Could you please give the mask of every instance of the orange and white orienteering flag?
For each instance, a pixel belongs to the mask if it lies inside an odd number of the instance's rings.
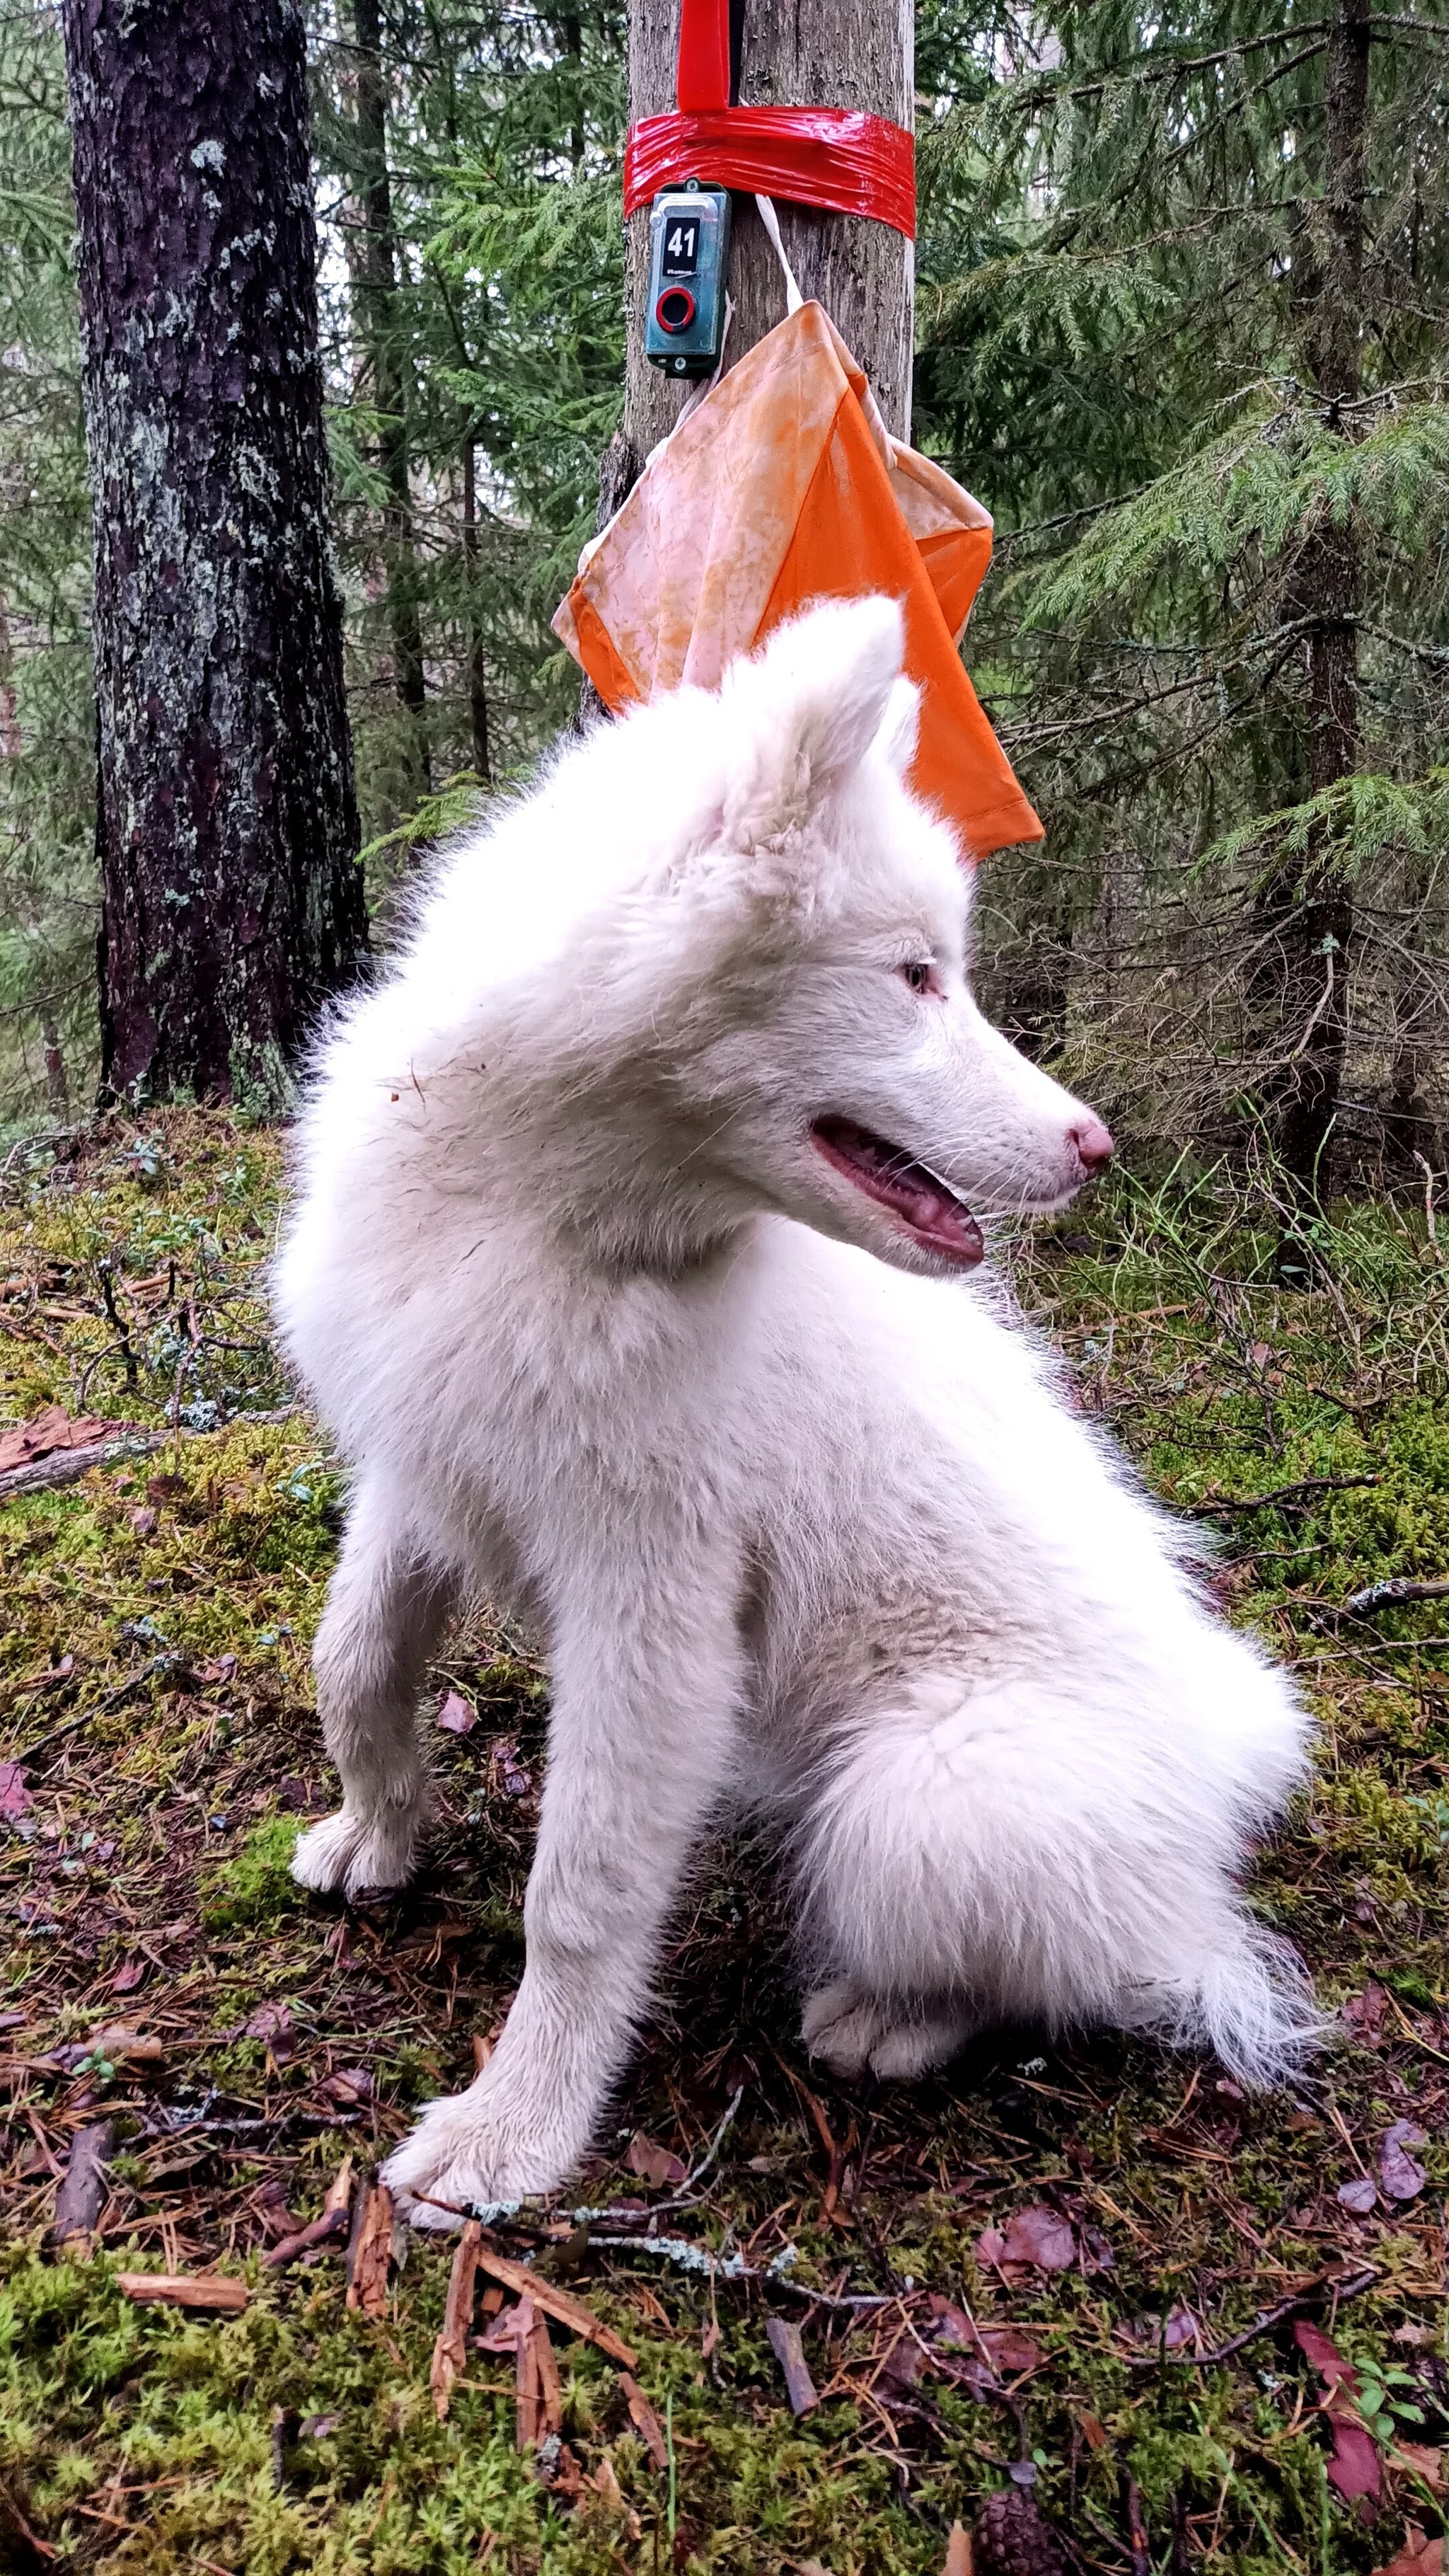
[[[719,380],[655,453],[624,504],[586,554],[553,626],[612,712],[685,683],[714,688],[728,663],[813,600],[885,592],[904,603],[907,670],[924,690],[912,784],[955,828],[966,859],[1042,836],[1042,826],[1014,776],[958,658],[957,644],[991,555],[992,521],[985,510],[937,466],[888,434],[864,376],[819,303],[802,303]]]

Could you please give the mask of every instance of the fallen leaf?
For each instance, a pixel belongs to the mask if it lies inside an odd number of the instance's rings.
[[[304,2253],[333,2241],[340,2241],[348,2232],[348,2214],[346,2201],[334,2206],[329,2192],[328,2200],[319,2216],[301,2228],[293,2228],[263,2254],[261,2259],[268,2268],[280,2269]]]
[[[278,2178],[263,2183],[254,2196],[252,2204],[256,2211],[268,2242],[273,2245],[297,2238],[302,2226],[288,2204],[286,2184]]]
[[[662,2471],[668,2467],[668,2451],[663,2432],[654,2409],[629,2371],[623,2369],[619,2375],[619,2385],[624,2395],[631,2421],[656,2468]]]
[[[316,2089],[319,2094],[340,2107],[355,2107],[371,2099],[373,2090],[373,2078],[366,2069],[348,2068],[336,2071],[321,2081]]]
[[[1079,2222],[1077,2229],[1080,2266],[1084,2274],[1090,2275],[1113,2271],[1115,2267],[1115,2256],[1109,2240],[1100,2229],[1088,2223]]]
[[[57,2190],[52,2237],[63,2246],[76,2238],[88,2240],[97,2225],[107,2197],[106,2167],[114,2147],[115,2123],[107,2119],[82,2128],[73,2137],[66,2170]]]
[[[478,2222],[469,2219],[461,2233],[452,2264],[442,2327],[435,2342],[430,2371],[430,2384],[438,2421],[447,2419],[453,2384],[466,2366],[466,2339],[471,2330],[482,2232]]]
[[[717,2318],[712,2318],[704,2327],[701,2338],[701,2358],[707,2362],[711,2359],[722,2338],[721,2331]]]
[[[1029,2334],[1014,2325],[986,2325],[979,2330],[980,2340],[994,2368],[1002,2377],[1011,2377],[1040,2368],[1045,2358],[1043,2347]]]
[[[1340,2020],[1363,2046],[1377,2046],[1381,2040],[1384,2016],[1388,2001],[1387,1993],[1382,1984],[1370,1979],[1359,1994],[1349,1997],[1340,2008]]]
[[[209,1687],[227,1683],[233,1678],[237,1669],[238,1658],[234,1652],[228,1651],[219,1657],[203,1663],[195,1668],[194,1677],[197,1683]]]
[[[132,1992],[141,1985],[147,1972],[148,1963],[144,1958],[133,1956],[125,1961],[112,1980],[112,1991],[116,1993]]]
[[[13,1820],[25,1815],[33,1806],[33,1799],[26,1783],[25,1771],[20,1763],[12,1760],[0,1763],[0,1819]]]
[[[1395,2201],[1406,2202],[1415,2198],[1426,2184],[1425,2168],[1407,2152],[1408,2147],[1426,2144],[1426,2134],[1411,2121],[1400,2120],[1391,2126],[1381,2142],[1378,2161],[1380,2177],[1385,2193]]]
[[[127,1514],[130,1527],[138,1536],[145,1537],[153,1534],[158,1525],[159,1515],[155,1508],[147,1504],[131,1508]]]
[[[484,2332],[474,2338],[475,2347],[481,2351],[495,2354],[514,2351],[517,2345],[523,2301],[518,2300],[502,2307],[493,2314]],[[485,2295],[485,2314],[490,2296],[501,2298],[501,2292],[493,2291]]]
[[[274,2061],[279,2065],[292,2056],[295,2038],[293,2019],[290,2009],[285,2003],[266,2002],[259,2006],[245,2023],[243,2035],[264,2042]]]
[[[1333,2454],[1327,2469],[1328,2480],[1347,2502],[1364,2496],[1377,2503],[1382,2491],[1382,2464],[1377,2446],[1364,2425],[1330,2410],[1328,2420],[1333,2442]]]
[[[530,1794],[533,1785],[531,1776],[521,1759],[516,1742],[506,1738],[495,1743],[492,1752],[492,1764],[504,1795],[519,1798]]]
[[[87,1446],[137,1430],[133,1422],[87,1416],[71,1419],[60,1404],[52,1404],[26,1424],[7,1427],[0,1435],[0,1473],[5,1473],[61,1451]]]
[[[246,2309],[251,2295],[246,2282],[213,2274],[186,2275],[151,2273],[116,2273],[116,2286],[124,2295],[138,2302],[157,2302],[192,2309],[225,2313],[240,2313]]]
[[[386,2186],[374,2178],[360,2198],[356,2226],[349,2254],[349,2275],[345,2306],[375,2320],[386,2314],[388,2282],[391,2261],[394,2216],[392,2198]]]
[[[1359,2385],[1356,2374],[1327,2335],[1309,2320],[1299,2318],[1293,2329],[1295,2343],[1326,2386],[1324,2409],[1333,2447],[1327,2471],[1328,2480],[1347,2502],[1363,2496],[1376,2504],[1382,2494],[1382,2462],[1378,2448],[1358,2412]]]
[[[654,2186],[677,2185],[686,2179],[686,2167],[677,2155],[650,2140],[641,2132],[636,2132],[630,2142],[623,2161],[627,2169]]]
[[[1029,2265],[1047,2272],[1073,2269],[1077,2258],[1077,2237],[1072,2223],[1046,2204],[1032,2204],[1014,2214],[1003,2233],[993,2227],[983,2231],[976,2248],[982,2262],[998,2268],[1013,2264]]]
[[[1105,2428],[1097,2416],[1085,2411],[1078,2419],[1083,2437],[1092,2451],[1099,2453],[1107,2448],[1109,2438]]]
[[[1396,2437],[1391,2457],[1394,2463],[1405,2465],[1437,2494],[1444,2489],[1446,2483],[1442,2449]]]
[[[1444,2542],[1442,2538],[1429,2539],[1418,2525],[1407,2525],[1403,2547],[1385,2567],[1375,2572],[1375,2576],[1444,2576]]]
[[[1293,2340],[1315,2371],[1333,2390],[1341,2386],[1356,2396],[1358,2383],[1351,2366],[1347,2364],[1331,2339],[1309,2319],[1298,2319],[1293,2326]]]
[[[477,1723],[477,1712],[470,1702],[458,1692],[450,1691],[442,1699],[437,1712],[436,1724],[445,1730],[460,1735],[469,1733]]]
[[[876,2372],[873,2383],[876,2392],[907,2394],[914,2388],[930,2358],[914,2335],[903,2330]],[[786,2327],[783,2321],[776,2320],[785,2332],[793,2332],[799,2338],[799,2328]],[[771,2330],[770,2337],[773,2346],[776,2338]]]
[[[1366,2215],[1376,2207],[1378,2196],[1377,2187],[1370,2176],[1354,2176],[1339,2186],[1336,2195],[1337,2201],[1354,2214]]]

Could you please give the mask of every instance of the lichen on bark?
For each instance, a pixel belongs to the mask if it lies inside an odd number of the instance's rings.
[[[64,0],[82,292],[83,358],[94,517],[98,849],[104,904],[100,952],[104,1082],[118,1094],[187,1094],[277,1107],[319,1005],[356,974],[367,939],[343,677],[340,597],[331,560],[302,15],[294,0],[215,0],[202,17],[179,0]]]

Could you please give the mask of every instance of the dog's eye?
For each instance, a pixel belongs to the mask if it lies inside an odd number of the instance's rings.
[[[910,990],[917,994],[925,994],[936,990],[935,970],[930,962],[908,961],[901,966],[900,971]]]

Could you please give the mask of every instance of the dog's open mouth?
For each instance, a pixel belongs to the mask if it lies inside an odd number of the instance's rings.
[[[894,1215],[917,1245],[961,1267],[972,1267],[983,1259],[985,1242],[970,1210],[938,1176],[897,1146],[848,1119],[830,1114],[814,1121],[810,1139],[822,1156],[860,1191]]]

